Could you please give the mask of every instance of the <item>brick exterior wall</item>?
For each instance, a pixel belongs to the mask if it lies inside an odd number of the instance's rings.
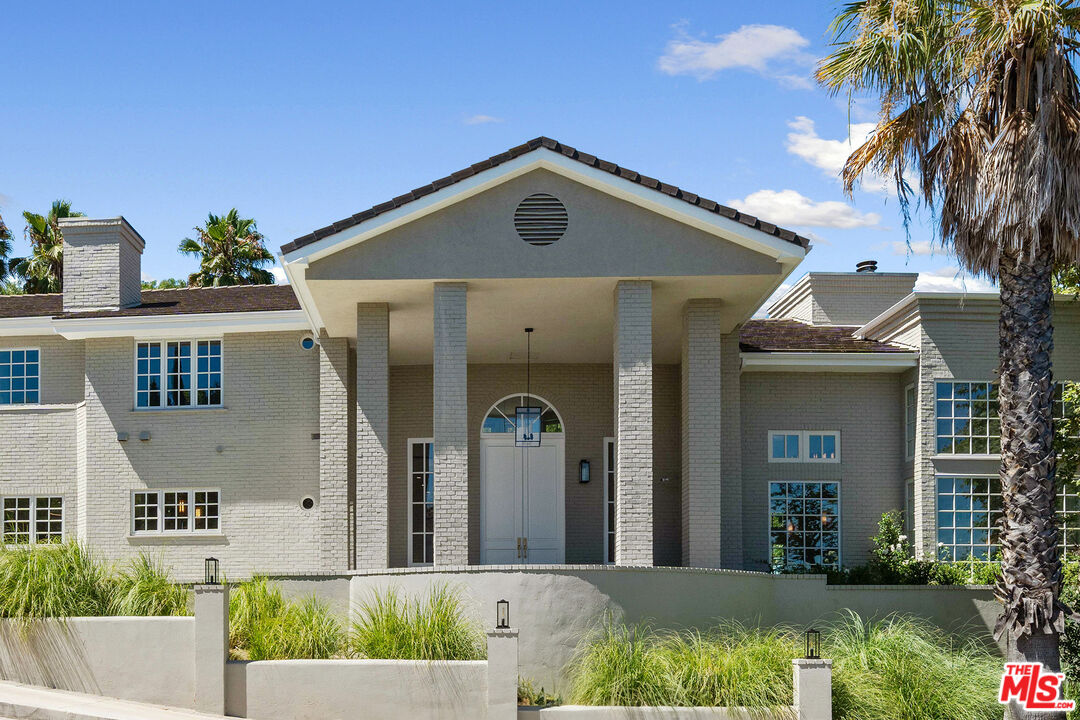
[[[65,311],[112,309],[137,305],[141,302],[141,257],[143,241],[122,218],[99,220],[73,218],[61,221],[64,244],[64,291],[63,306]]]
[[[691,567],[720,567],[722,563],[722,443],[721,428],[722,403],[721,300],[696,300],[688,303],[683,314],[681,405],[682,477],[681,492],[683,565]]]
[[[436,283],[434,287],[433,413],[435,499],[434,522],[434,565],[464,565],[469,560],[469,474],[467,364],[467,289],[464,283]]]
[[[356,405],[355,562],[357,569],[388,567],[388,452],[389,392],[388,388],[389,314],[386,304],[357,304],[356,380],[355,393]]]
[[[349,372],[349,347],[346,339],[322,337],[319,347],[319,451],[319,496],[318,500],[319,522],[320,563],[323,569],[334,572],[349,570],[349,498],[351,474],[349,460],[350,435],[349,412],[349,387],[352,377]]]
[[[900,380],[898,374],[878,374],[746,372],[742,377],[742,423],[744,567],[764,571],[768,566],[768,485],[770,481],[839,481],[841,500],[841,561],[848,566],[863,563],[868,558],[869,538],[876,534],[878,520],[883,512],[903,509],[903,410],[898,401]],[[840,430],[840,463],[768,463],[768,431],[772,430],[816,430]]]
[[[770,317],[794,319],[821,325],[861,325],[875,318],[912,292],[917,278],[917,273],[897,273],[813,272],[794,285],[787,295],[779,299],[770,306]]]
[[[721,500],[722,567],[738,569],[742,567],[744,552],[744,535],[742,506],[743,490],[743,449],[741,393],[742,383],[739,335],[738,330],[721,338],[721,423],[720,427],[722,495]]]
[[[651,566],[653,562],[653,416],[652,309],[652,283],[647,281],[619,281],[615,291],[614,374],[616,449],[616,564],[632,566]]]

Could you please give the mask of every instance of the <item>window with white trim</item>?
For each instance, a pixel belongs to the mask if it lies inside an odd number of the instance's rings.
[[[22,348],[20,349],[0,349],[0,405],[38,404],[40,400],[40,351],[35,348]]]
[[[433,563],[434,525],[434,472],[433,439],[410,439],[409,445],[409,565],[429,565]]]
[[[222,403],[222,341],[218,339],[141,341],[136,343],[136,358],[135,391],[137,408],[219,407]]]
[[[913,458],[915,454],[917,415],[917,396],[914,384],[905,387],[905,457],[909,459]]]
[[[822,567],[838,568],[840,563],[840,485],[836,481],[813,482],[783,482],[769,482],[770,563],[774,572]]]
[[[999,386],[997,382],[943,380],[935,382],[935,409],[937,450],[938,454],[975,455],[995,455],[1000,453],[1000,424],[998,398]],[[1074,408],[1068,407],[1063,395],[1064,383],[1055,383],[1052,410],[1054,419],[1061,420],[1067,412],[1075,412]]]
[[[3,498],[2,538],[5,545],[28,545],[32,543],[46,543],[61,542],[63,538],[63,498],[59,496],[9,496]]]
[[[163,534],[178,535],[205,532],[218,532],[220,525],[219,491],[211,489],[171,489],[136,491],[132,493],[132,534]]]
[[[814,463],[836,463],[840,461],[840,433],[836,431],[826,431],[813,430],[809,431],[769,431],[768,438],[769,463],[793,463],[797,462]]]
[[[614,564],[615,560],[616,500],[615,438],[605,438],[604,445],[604,500],[605,564]]]

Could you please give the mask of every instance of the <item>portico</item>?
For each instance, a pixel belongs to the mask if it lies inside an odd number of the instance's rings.
[[[738,566],[742,560],[740,512],[725,513],[725,502],[740,495],[738,439],[725,443],[725,429],[738,418],[738,327],[804,257],[805,244],[757,221],[704,208],[674,188],[653,187],[574,151],[541,143],[456,180],[439,182],[284,247],[284,264],[328,363],[343,364],[347,371],[321,375],[320,487],[346,500],[326,515],[350,535],[349,565],[361,569],[414,565],[558,563],[683,564],[706,567]],[[516,403],[542,407],[540,447],[518,447],[513,441]],[[524,332],[534,327],[528,358]]]

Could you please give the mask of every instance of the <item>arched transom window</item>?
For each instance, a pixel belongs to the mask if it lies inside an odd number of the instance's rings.
[[[520,394],[516,394],[506,397],[494,404],[486,415],[482,428],[482,433],[514,433],[516,429],[515,417],[517,406],[541,407],[541,427],[543,433],[560,433],[564,432],[562,420],[555,408],[544,399],[534,395]]]

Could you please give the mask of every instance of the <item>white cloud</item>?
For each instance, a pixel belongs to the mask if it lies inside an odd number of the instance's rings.
[[[919,292],[965,292],[969,293],[984,292],[996,292],[997,288],[993,283],[983,278],[974,277],[962,271],[957,266],[940,268],[934,271],[920,272],[914,289]]]
[[[763,319],[768,317],[767,309],[779,298],[787,292],[792,287],[792,283],[782,283],[770,297],[762,304],[754,314],[752,318],[759,319]]]
[[[865,227],[876,228],[882,218],[877,213],[862,213],[844,202],[834,201],[816,202],[791,189],[778,191],[763,189],[749,195],[745,198],[730,200],[728,204],[768,222],[784,226],[827,227],[843,229],[861,228]]]
[[[707,79],[724,70],[739,68],[751,70],[775,79],[788,86],[811,87],[808,70],[813,59],[804,51],[810,41],[795,29],[783,26],[758,24],[745,25],[730,33],[718,36],[713,42],[692,37],[686,33],[685,24],[676,25],[677,37],[669,42],[659,61],[659,70],[670,75],[691,75],[701,80]],[[806,72],[798,72],[797,68],[806,68]]]
[[[146,272],[144,270],[141,274],[141,282],[152,282],[156,279]]]
[[[497,123],[503,122],[502,118],[492,116],[483,114],[478,114],[469,117],[464,120],[465,125],[475,125]]]
[[[822,171],[832,179],[839,181],[843,167],[850,153],[863,144],[876,125],[871,122],[850,124],[847,138],[842,140],[824,139],[817,134],[814,121],[806,116],[799,116],[787,124],[792,131],[787,136],[787,150]],[[879,175],[867,172],[863,174],[859,187],[866,192],[885,193],[892,192],[893,186],[890,181]]]
[[[12,197],[3,193],[0,193],[0,207],[9,206],[14,202]]]
[[[908,243],[901,241],[894,241],[890,243],[893,255],[904,256],[906,257],[910,255],[917,256],[928,256],[934,254],[935,249],[931,241],[927,240],[911,242],[909,247]]]
[[[269,269],[275,279],[275,283],[280,285],[283,284],[288,284],[288,280],[282,267],[275,265]]]

